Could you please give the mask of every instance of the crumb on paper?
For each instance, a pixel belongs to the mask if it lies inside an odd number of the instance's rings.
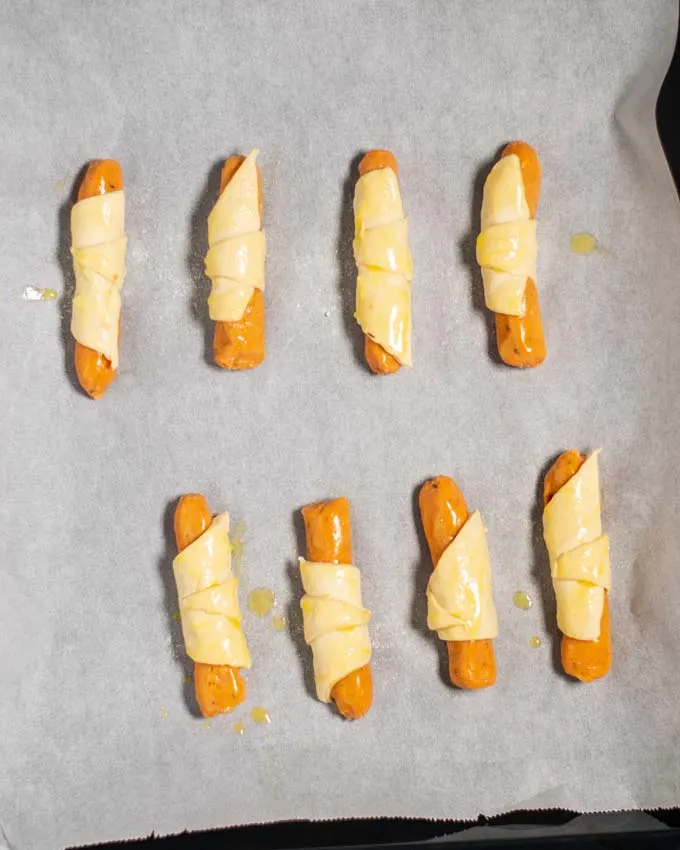
[[[160,707],[161,717],[164,719],[168,717],[169,713],[166,707],[162,705]]]
[[[55,289],[49,288],[40,289],[29,285],[24,288],[22,295],[22,298],[27,301],[53,301],[57,299],[59,294]]]

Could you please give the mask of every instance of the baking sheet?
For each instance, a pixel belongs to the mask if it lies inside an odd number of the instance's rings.
[[[0,38],[3,247],[0,259],[3,311],[1,393],[0,832],[12,848],[46,847],[281,819],[392,816],[466,819],[521,808],[563,807],[586,811],[671,806],[680,804],[677,598],[680,591],[677,473],[680,269],[679,206],[655,131],[654,103],[673,49],[677,22],[675,2],[358,3],[313,2],[69,3],[6,5]],[[195,716],[181,643],[172,575],[171,509],[179,493],[199,490],[246,528],[241,602],[255,585],[272,587],[291,628],[284,634],[246,613],[245,626],[254,659],[247,707],[207,724]],[[609,679],[589,688],[567,681],[555,667],[554,607],[536,505],[540,476],[558,451],[602,446],[604,524],[613,541],[615,666]],[[340,493],[351,499],[356,562],[363,569],[365,602],[373,611],[375,708],[361,723],[344,723],[310,694],[310,654],[302,642],[295,560],[299,547],[296,510],[304,503]],[[430,568],[415,516],[416,486],[436,472],[454,475],[487,524],[501,632],[497,643],[498,685],[484,693],[455,693],[442,679],[442,647],[426,633],[424,590]],[[550,355],[544,367],[524,374],[495,363],[474,255],[481,182],[501,144],[519,136],[539,150],[545,171],[539,219],[539,284]],[[352,314],[351,195],[358,153],[376,145],[393,148],[399,160],[416,270],[413,293],[415,369],[379,381],[366,371]],[[225,374],[205,362],[210,340],[202,272],[207,213],[216,195],[220,161],[253,145],[261,148],[268,244],[268,358],[250,374]],[[82,164],[101,155],[118,158],[125,169],[129,245],[119,378],[102,402],[92,404],[74,388],[69,337],[70,266],[68,225],[72,191]],[[592,231],[607,250],[585,258],[569,252],[571,234]],[[24,286],[53,287],[63,294],[58,303],[23,301]],[[529,590],[536,602],[528,613],[512,607],[514,590]],[[253,725],[247,711],[258,704],[270,711],[271,725]]]

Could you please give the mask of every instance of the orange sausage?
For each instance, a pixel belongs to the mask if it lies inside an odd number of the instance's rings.
[[[101,353],[87,347],[76,341],[74,353],[75,368],[79,382],[86,393],[96,400],[101,398],[117,374],[110,361]],[[77,201],[123,189],[123,176],[120,164],[114,160],[107,159],[90,162],[80,186]]]
[[[213,717],[221,713],[229,712],[246,699],[246,682],[239,669],[226,665],[213,665],[195,662],[194,667],[194,677],[196,700],[204,717]],[[199,494],[189,494],[180,498],[174,516],[174,530],[178,551],[182,551],[204,533],[212,523],[212,514],[204,497]]]
[[[396,372],[400,369],[400,362],[382,347],[379,343],[365,335],[365,358],[369,367],[375,374],[384,375]],[[359,163],[359,174],[363,175],[371,171],[389,167],[398,175],[399,171],[396,157],[389,151],[376,149],[368,152]]]
[[[593,681],[606,675],[611,668],[612,656],[611,629],[608,595],[606,589],[599,637],[591,641],[583,641],[562,634],[561,649],[562,664],[565,673],[584,682]],[[577,451],[572,449],[562,454],[555,462],[545,476],[544,485],[544,506],[571,479],[587,459]]]
[[[222,368],[233,370],[243,370],[255,368],[263,362],[265,355],[265,314],[264,295],[261,290],[255,289],[241,319],[233,322],[215,322],[213,350],[215,362]],[[244,160],[244,156],[239,155],[228,158],[222,169],[220,194],[224,190]],[[263,198],[261,173],[258,165],[257,168],[260,216],[263,212]]]
[[[419,506],[425,534],[435,569],[443,553],[464,525],[468,517],[466,501],[461,491],[450,477],[438,476],[422,485],[419,495]],[[447,641],[450,679],[453,685],[465,689],[481,689],[495,684],[497,674],[492,638],[466,641]]]
[[[545,360],[547,353],[538,295],[535,282],[528,277],[525,292],[525,311],[523,316],[513,316],[495,313],[497,346],[500,357],[508,365],[520,368],[529,368],[538,366]],[[506,146],[502,153],[501,158],[515,153],[519,158],[526,199],[531,219],[536,217],[540,191],[541,177],[541,167],[535,150],[525,142],[515,141]]]
[[[348,500],[344,497],[305,506],[301,511],[305,526],[307,559],[312,561],[352,564],[352,547],[350,510]],[[369,711],[373,700],[372,675],[370,663],[344,676],[334,687],[331,694],[340,713],[347,719],[359,719]]]

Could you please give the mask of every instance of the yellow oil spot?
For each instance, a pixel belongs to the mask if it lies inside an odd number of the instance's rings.
[[[277,615],[272,618],[271,622],[271,626],[273,630],[280,633],[285,631],[287,626],[287,619],[283,616]]]
[[[251,717],[254,722],[261,725],[268,725],[271,721],[270,717],[266,709],[261,706],[259,706],[252,709],[251,713]]]
[[[593,253],[599,249],[598,239],[592,234],[584,232],[585,233],[578,233],[572,236],[570,242],[571,249],[574,253],[585,256]]]
[[[233,564],[235,575],[240,578],[243,570],[244,546],[244,536],[246,532],[246,525],[242,522],[235,522],[230,538],[231,551],[233,558]]]
[[[530,595],[526,591],[518,590],[513,594],[513,602],[516,607],[522,610],[528,610],[532,607],[533,601]]]
[[[160,710],[162,718],[164,719],[168,717],[169,713],[166,707],[164,706],[160,706]]]
[[[276,601],[274,592],[270,589],[265,587],[259,587],[254,589],[248,594],[247,603],[249,611],[256,616],[261,617],[266,617],[272,610]]]
[[[64,177],[55,184],[55,191],[59,193],[60,193],[65,189],[67,181],[67,177]]]
[[[183,680],[185,684],[189,684],[193,682],[193,678],[190,674],[186,674],[188,675],[185,675]]]
[[[177,611],[172,614],[172,619],[177,622],[181,622],[181,615],[179,611]]]
[[[245,730],[245,725],[243,721],[237,721],[233,727],[233,731],[239,736],[244,734]]]
[[[536,635],[535,635],[530,638],[529,643],[532,648],[537,648],[541,646],[542,642],[540,638]]]
[[[211,723],[210,720],[207,719],[202,722],[202,726],[206,728],[210,728],[211,727]]]

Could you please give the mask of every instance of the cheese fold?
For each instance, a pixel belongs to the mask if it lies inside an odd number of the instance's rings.
[[[301,601],[305,641],[312,649],[315,684],[318,700],[327,703],[331,701],[331,693],[335,685],[348,674],[366,665],[371,659],[371,648],[368,624],[372,613],[362,606],[360,570],[353,565],[318,562],[310,562],[300,557],[301,578],[305,593]]]
[[[447,641],[463,641],[495,638],[498,634],[498,619],[493,599],[492,576],[485,529],[479,511],[475,511],[469,517],[457,535],[445,550],[431,576],[427,586],[427,622],[430,629],[436,632],[441,639]]]
[[[549,554],[552,579],[556,597],[558,627],[563,634],[581,640],[593,640],[599,637],[604,603],[604,591],[611,588],[611,573],[608,536],[602,534],[599,484],[598,451],[590,455],[578,471],[549,501],[543,512],[544,537]]]
[[[111,363],[113,369],[117,369],[119,361],[119,323],[121,307],[121,293],[126,271],[125,264],[127,240],[124,229],[125,203],[124,190],[89,197],[77,202],[71,212],[72,252],[75,277],[75,290],[72,308],[71,333],[79,343],[104,355]]]
[[[229,515],[225,513],[214,518],[210,527],[195,541],[178,554],[172,564],[178,592],[182,628],[187,655],[197,662],[214,665],[227,665],[239,668],[251,668],[251,658],[241,625],[241,615],[238,600],[238,582],[231,570],[231,545],[229,539]]]
[[[404,366],[412,366],[411,333],[411,282],[413,274],[411,254],[408,237],[408,224],[404,214],[397,174],[390,168],[380,168],[362,175],[357,182],[354,197],[355,237],[353,243],[354,255],[358,270],[355,317],[365,334],[377,342]]]
[[[210,318],[214,321],[233,322],[242,318],[255,289],[264,290],[266,239],[261,223],[258,178],[256,162],[259,151],[255,148],[245,159],[220,195],[208,218],[208,239],[209,249],[205,258],[205,273],[213,283],[208,301]]]
[[[531,219],[524,189],[519,158],[515,153],[502,158],[494,165],[484,185],[481,219],[481,231],[477,239],[476,248],[477,261],[481,267],[486,306],[496,313],[521,316],[524,312],[524,296],[527,278],[536,281],[537,245],[535,220]]]

